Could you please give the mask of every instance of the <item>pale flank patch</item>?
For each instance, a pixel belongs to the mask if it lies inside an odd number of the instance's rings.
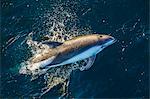
[[[95,46],[91,48],[90,48],[83,52],[65,61],[59,64],[62,65],[73,63],[78,61],[83,60],[97,54],[98,52],[102,51],[102,50],[101,46]]]
[[[40,67],[43,68],[47,65],[51,63],[55,58],[55,56],[53,56],[43,61],[36,63],[28,65],[27,68],[32,71],[33,71],[40,68]]]

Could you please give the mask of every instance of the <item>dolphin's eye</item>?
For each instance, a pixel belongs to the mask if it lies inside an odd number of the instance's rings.
[[[100,37],[103,37],[101,34]]]

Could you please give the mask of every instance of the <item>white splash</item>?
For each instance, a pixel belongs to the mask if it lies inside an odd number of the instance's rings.
[[[66,40],[68,40],[76,36],[86,34],[90,34],[91,32],[90,27],[86,28],[78,27],[76,23],[79,21],[77,18],[76,14],[73,12],[68,11],[70,10],[64,10],[62,6],[60,5],[58,5],[54,7],[54,11],[52,12],[47,11],[45,15],[42,17],[46,19],[43,22],[43,26],[47,28],[44,29],[48,32],[42,37],[44,38],[48,38],[48,41],[52,41],[63,42]],[[52,68],[47,71],[47,73],[44,73],[44,78],[47,84],[47,87],[42,90],[41,89],[42,93],[39,93],[40,95],[41,96],[47,92],[52,88],[55,86],[56,86],[61,83],[63,83],[63,86],[68,86],[68,84],[66,84],[66,80],[70,78],[70,75],[73,70],[79,69],[86,64],[87,60],[85,60],[83,61],[77,62],[73,64]],[[36,54],[37,55],[50,48],[49,46],[48,46],[32,40],[32,36],[36,34],[33,32],[31,32],[28,37],[26,42],[31,50],[33,58]],[[43,74],[44,70],[37,69],[32,71],[32,69],[31,68],[33,64],[29,61],[30,59],[22,63],[21,64],[21,69],[18,71],[22,74],[32,75],[32,80],[36,79],[39,76]],[[66,24],[70,23],[69,24],[69,25]],[[68,80],[67,82],[69,82]]]

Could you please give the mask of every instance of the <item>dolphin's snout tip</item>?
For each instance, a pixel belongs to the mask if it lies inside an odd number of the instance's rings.
[[[114,37],[110,36],[110,39],[114,41],[116,39]]]
[[[103,46],[107,46],[106,47],[113,44],[118,40],[113,37],[108,35],[107,36],[106,35],[104,39],[105,43]]]
[[[105,38],[108,43],[110,41],[114,43],[117,41],[114,37],[110,36],[109,36]]]
[[[113,43],[117,42],[117,39],[113,37],[111,37],[111,39],[113,42]]]

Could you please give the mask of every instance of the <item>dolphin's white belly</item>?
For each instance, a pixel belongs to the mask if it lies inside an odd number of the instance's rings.
[[[92,56],[95,55],[102,50],[101,46],[95,46],[91,48],[90,48],[83,52],[79,54],[78,54],[75,56],[57,65],[58,66],[59,65],[63,65],[73,63],[78,61],[83,60]]]

